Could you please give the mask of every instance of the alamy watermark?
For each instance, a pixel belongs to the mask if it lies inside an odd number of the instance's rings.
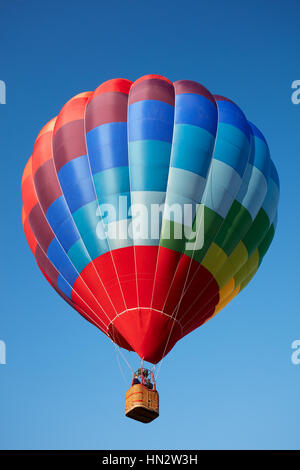
[[[158,241],[162,238],[166,240],[170,239],[185,240],[187,250],[198,250],[202,248],[204,243],[204,206],[201,204],[184,204],[174,203],[170,205],[166,203],[161,204],[155,203],[135,203],[129,204],[127,196],[120,195],[116,204],[103,203],[98,206],[96,212],[96,216],[100,219],[96,227],[96,234],[99,239],[142,241],[147,240]]]
[[[292,103],[296,105],[300,104],[300,80],[294,80],[291,85],[291,87],[294,91],[292,92],[291,99]]]
[[[292,344],[291,343],[291,348],[294,350],[291,356],[291,360],[294,365],[299,365],[300,363],[300,340],[294,340]]]
[[[0,104],[6,104],[6,83],[2,80],[0,80]]]
[[[2,340],[0,340],[0,365],[5,365],[6,363],[6,343]]]

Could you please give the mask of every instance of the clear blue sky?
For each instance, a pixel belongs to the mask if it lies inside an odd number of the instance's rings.
[[[244,2],[228,0],[191,1],[163,0],[70,1],[0,0],[0,79],[7,83],[7,105],[0,105],[1,191],[1,283],[0,338],[7,344],[7,365],[0,365],[0,449],[181,449],[207,449],[300,448],[300,367],[291,363],[291,342],[300,338],[299,285],[299,240],[300,107],[291,103],[291,82],[300,78],[299,37],[299,0],[273,0]],[[158,73],[172,80],[189,79],[203,83],[211,92],[228,96],[240,105],[247,115],[265,134],[280,175],[281,189],[279,221],[274,241],[258,273],[248,287],[217,317],[178,343],[162,364],[159,376],[161,417],[148,426],[124,418],[124,396],[126,387],[119,369],[113,345],[97,329],[84,320],[54,293],[37,268],[22,231],[20,183],[22,172],[40,128],[57,113],[68,99],[79,92],[95,88],[109,78],[124,77],[134,80],[147,73]],[[139,365],[131,353],[131,364]],[[125,364],[123,368],[129,380],[130,376]]]

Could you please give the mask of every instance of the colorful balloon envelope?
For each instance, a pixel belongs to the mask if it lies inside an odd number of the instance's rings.
[[[224,97],[211,94],[205,87],[194,81],[182,80],[173,83],[163,76],[147,75],[134,82],[124,79],[113,79],[102,84],[93,92],[81,93],[66,103],[58,115],[43,127],[37,138],[22,178],[23,224],[28,243],[43,274],[59,295],[114,342],[123,348],[135,351],[141,358],[156,364],[170,351],[177,341],[207,321],[227,305],[248,283],[256,272],[273,239],[276,223],[279,192],[279,179],[264,136],[246,117],[235,103]]]

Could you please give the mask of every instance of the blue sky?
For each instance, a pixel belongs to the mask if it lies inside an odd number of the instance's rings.
[[[300,78],[299,42],[300,38],[299,20],[300,6],[298,0],[251,2],[213,0],[207,1],[131,0],[110,2],[90,0],[45,3],[33,0],[2,0],[0,10],[0,78],[7,84],[7,105],[0,105],[1,191],[1,285],[0,338],[7,344],[7,365],[0,365],[0,449],[11,449],[299,449],[300,391],[300,367],[291,363],[291,343],[300,336],[299,291],[299,201],[300,143],[299,136],[300,106],[291,103],[292,82]],[[258,273],[248,287],[217,317],[178,343],[162,364],[159,375],[161,417],[147,427],[124,417],[124,396],[127,384],[123,380],[112,344],[94,327],[86,322],[54,293],[37,268],[22,231],[20,183],[23,170],[40,128],[57,113],[69,98],[82,91],[95,89],[100,83],[110,78],[123,77],[133,80],[147,73],[158,73],[172,80],[187,79],[199,81],[212,92],[230,97],[263,132],[267,139],[280,176],[281,194],[277,232],[273,243]],[[139,363],[132,354],[127,355],[136,367]],[[129,371],[123,362],[123,371],[129,381]]]

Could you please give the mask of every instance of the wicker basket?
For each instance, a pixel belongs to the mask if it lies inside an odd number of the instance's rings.
[[[125,412],[126,416],[144,423],[148,423],[156,419],[159,415],[159,396],[157,390],[152,390],[142,384],[134,384],[131,388],[127,390],[126,395]]]

